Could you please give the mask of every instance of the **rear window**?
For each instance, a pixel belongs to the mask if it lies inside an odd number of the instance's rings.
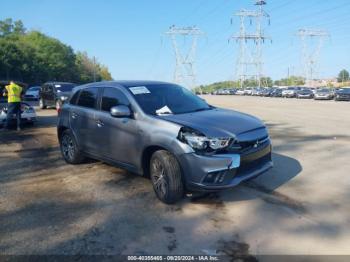
[[[97,87],[89,87],[91,88],[87,88],[80,91],[81,92],[79,97],[77,105],[80,106],[90,108],[95,108],[97,99],[98,89]]]
[[[68,92],[72,91],[72,89],[76,86],[73,84],[56,84],[54,85],[57,91],[62,92]]]
[[[36,91],[40,90],[40,89],[39,85],[38,87],[31,87],[28,89],[26,90],[29,91]]]

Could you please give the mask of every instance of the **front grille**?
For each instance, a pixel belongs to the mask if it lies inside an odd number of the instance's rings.
[[[267,136],[254,140],[248,141],[235,141],[226,149],[227,153],[234,153],[245,154],[253,150],[253,151],[258,150],[263,147],[267,145],[269,142],[269,137]]]

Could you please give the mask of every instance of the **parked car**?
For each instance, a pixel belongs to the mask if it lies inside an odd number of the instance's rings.
[[[257,88],[253,88],[251,91],[251,96],[258,96],[258,93],[259,89]]]
[[[303,89],[299,90],[296,94],[296,98],[303,99],[301,98],[312,99],[314,96],[314,92],[313,94],[312,90],[308,89]]]
[[[48,107],[55,107],[56,109],[60,109],[60,108],[64,101],[65,101],[69,98],[73,88],[77,85],[76,84],[63,82],[47,82],[41,86],[41,88],[39,92],[39,106],[41,109],[45,109]]]
[[[301,89],[297,87],[289,87],[285,89],[282,92],[282,97],[288,98],[292,98],[296,97],[297,92]]]
[[[275,90],[272,88],[265,88],[261,91],[260,96],[268,97],[272,95],[270,94]]]
[[[24,102],[22,102],[21,105],[21,124],[32,124],[36,122],[37,118],[36,112],[35,111],[33,107],[28,104]],[[7,118],[8,103],[7,105],[7,103],[0,105],[0,125],[1,127],[4,125]],[[13,121],[11,121],[11,124],[16,125],[16,117],[17,116],[13,115]]]
[[[27,100],[39,100],[39,98],[40,86],[32,86],[34,87],[29,87],[26,91],[24,95],[24,99]]]
[[[282,91],[283,93],[282,89],[278,88],[274,89],[270,94],[270,97],[282,97]]]
[[[252,88],[245,88],[244,91],[244,95],[252,95]]]
[[[235,95],[237,91],[237,89],[233,88],[231,89],[229,89],[229,94],[231,95]]]
[[[67,163],[78,164],[87,156],[124,168],[134,173],[150,177],[157,197],[165,203],[170,204],[181,199],[186,191],[218,191],[236,186],[242,182],[260,175],[272,167],[270,138],[266,126],[256,117],[230,110],[213,107],[183,87],[170,83],[147,81],[118,81],[93,83],[77,87],[68,103],[64,104],[58,116],[58,136],[63,157]]]
[[[350,87],[346,87],[348,88],[342,88],[335,91],[335,98],[333,98],[337,101],[350,101]]]
[[[317,100],[330,100],[334,98],[334,94],[330,89],[326,88],[324,88],[316,90],[315,94],[314,95],[314,99]]]
[[[244,95],[245,94],[245,90],[243,89],[239,89],[236,91],[236,95]]]

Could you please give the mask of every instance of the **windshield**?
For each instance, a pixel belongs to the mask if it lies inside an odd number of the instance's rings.
[[[68,92],[72,91],[72,89],[76,86],[73,84],[55,84],[55,89],[56,87],[57,91],[64,92]]]
[[[329,92],[331,91],[327,89],[321,89],[316,92],[319,92],[324,93]]]
[[[36,91],[40,90],[40,89],[39,85],[38,87],[31,87],[26,91]]]
[[[188,113],[193,112],[205,110],[209,110],[212,108],[206,102],[185,88],[174,84],[158,84],[154,85],[149,85],[129,87],[128,88],[135,98],[135,99],[142,109],[146,114],[155,115],[178,114]]]

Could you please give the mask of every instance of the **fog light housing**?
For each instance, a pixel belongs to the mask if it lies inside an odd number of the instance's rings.
[[[225,180],[226,176],[229,172],[226,170],[224,171],[212,172],[207,174],[203,181],[206,184],[222,184]]]

